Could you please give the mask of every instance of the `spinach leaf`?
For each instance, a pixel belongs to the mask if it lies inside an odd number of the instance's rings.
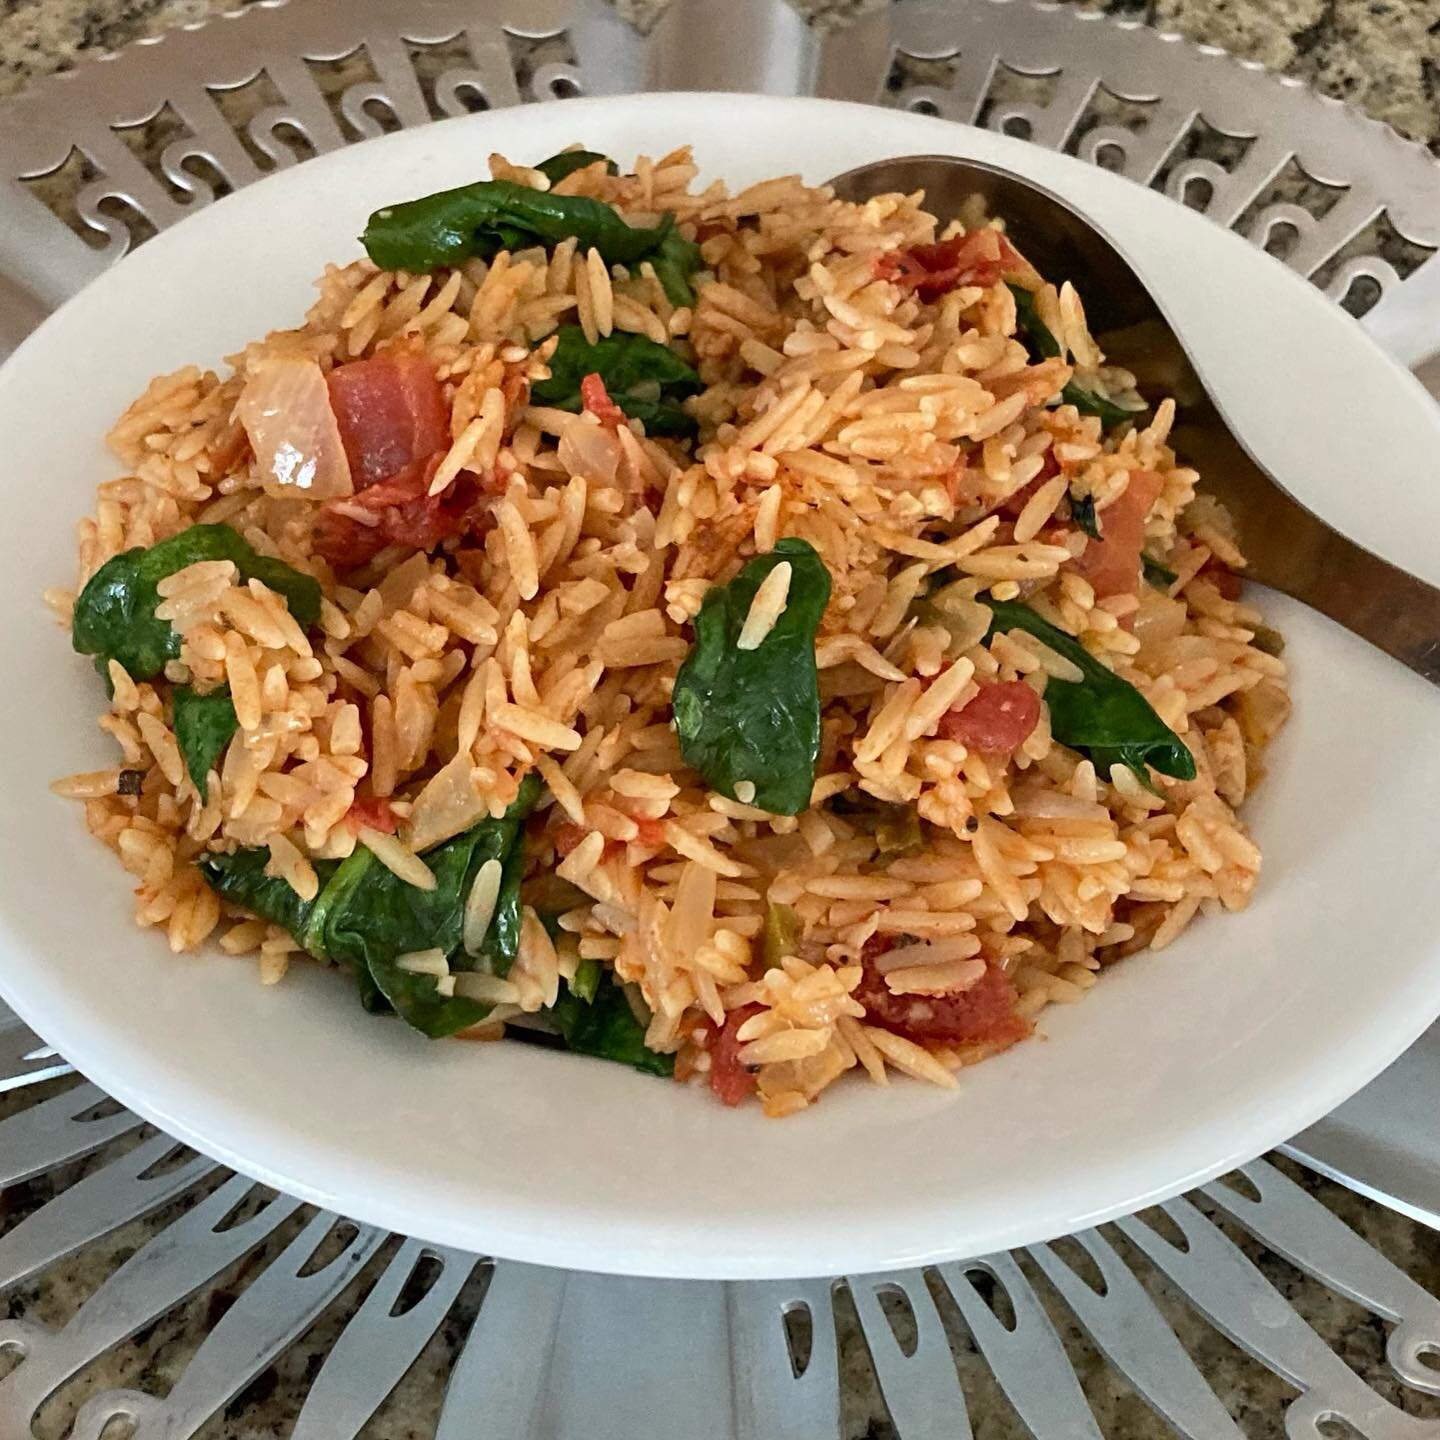
[[[1017,318],[1017,329],[1030,342],[1031,353],[1041,358],[1055,358],[1061,355],[1060,344],[1039,318],[1033,292],[1012,281],[1005,281],[1015,301]]]
[[[670,303],[677,307],[694,307],[696,296],[691,282],[694,275],[703,265],[699,245],[685,238],[678,229],[672,228],[667,233],[656,251],[649,259]]]
[[[176,686],[172,696],[174,729],[182,759],[203,803],[208,801],[208,777],[238,728],[238,720],[229,688],[223,687],[202,695],[189,686]]]
[[[1145,580],[1155,588],[1166,590],[1177,581],[1179,575],[1158,560],[1147,554],[1142,553],[1141,558],[1142,573]]]
[[[307,943],[308,921],[320,897],[309,901],[303,900],[286,880],[265,875],[264,870],[270,858],[267,847],[241,849],[230,853],[211,853],[201,856],[196,863],[207,883],[223,898],[286,930],[318,958],[326,957]],[[312,861],[320,883],[320,896],[324,893],[339,866],[339,861]]]
[[[584,149],[561,151],[533,167],[546,176],[553,186],[576,171],[600,161],[604,162],[606,173],[612,176],[619,174],[618,167],[614,161],[600,153]]]
[[[644,1043],[645,1028],[636,1017],[621,988],[607,972],[599,978],[592,998],[588,1001],[579,997],[571,985],[567,987],[545,1014],[563,1039],[565,1048],[573,1052],[623,1063],[647,1073],[665,1076],[673,1074],[675,1056],[651,1051]]]
[[[464,906],[480,866],[489,858],[501,859],[504,869],[500,902],[482,948],[482,957],[501,975],[513,964],[519,935],[519,877],[523,866],[521,825],[539,797],[539,781],[528,775],[516,800],[502,818],[481,821],[469,831],[427,851],[423,857],[438,880],[434,890],[424,892],[398,878],[361,845],[344,862],[315,862],[322,886],[314,901],[303,902],[286,882],[263,875],[268,853],[264,848],[203,857],[198,866],[207,880],[222,896],[285,928],[315,957],[348,965],[355,972],[363,1006],[373,1012],[391,1007],[415,1028],[435,1038],[467,1027],[488,1014],[488,1005],[438,994],[434,977],[409,974],[394,963],[403,954],[440,947],[454,965],[461,960]]]
[[[72,621],[72,641],[76,652],[97,656],[97,668],[103,672],[109,659],[117,660],[134,680],[150,679],[162,671],[167,660],[179,656],[180,638],[167,621],[157,619],[154,612],[159,603],[158,582],[197,561],[228,559],[234,562],[242,580],[257,579],[283,597],[296,621],[306,628],[318,621],[322,592],[318,581],[275,559],[259,555],[233,528],[222,524],[195,525],[153,546],[133,548],[111,558],[92,576],[76,601]]]
[[[569,982],[570,994],[587,1003],[593,1002],[604,973],[601,964],[596,959],[587,959],[580,962],[573,977]]]
[[[1017,329],[1029,340],[1032,354],[1042,359],[1058,357],[1061,353],[1059,342],[1039,318],[1032,292],[1012,281],[1006,281],[1007,286],[1015,300],[1017,316]],[[1061,401],[1073,405],[1081,412],[1098,416],[1106,428],[1134,420],[1142,413],[1126,410],[1107,399],[1077,384],[1072,379],[1061,390]]]
[[[375,955],[370,959],[368,974],[375,987],[397,1014],[410,1026],[431,1039],[443,1038],[485,1020],[492,1007],[489,1003],[460,996],[441,996],[434,976],[412,973],[401,968],[394,957]],[[375,1005],[367,1004],[365,1008],[375,1010]]]
[[[1134,421],[1145,412],[1126,409],[1095,393],[1070,381],[1062,388],[1061,395],[1062,402],[1074,405],[1078,411],[1094,415],[1100,418],[1105,429],[1127,422]]]
[[[553,195],[506,181],[484,181],[381,208],[371,215],[361,239],[371,260],[383,269],[425,273],[443,266],[453,266],[474,255],[487,260],[502,250],[516,250],[538,245],[548,248],[567,238],[575,237],[581,250],[597,249],[607,263],[632,265],[657,253],[674,227],[674,216],[667,214],[656,227],[631,227],[612,206],[589,197]]]
[[[479,868],[488,858],[506,862],[520,846],[520,826],[538,796],[539,784],[529,776],[520,795],[502,819],[488,819],[426,852],[423,858],[437,878],[434,890],[418,890],[388,870],[364,847],[359,845],[318,898],[307,928],[322,953],[361,972],[368,972],[385,988],[376,967],[403,954],[431,948],[441,948],[453,962],[461,953],[464,907]],[[492,946],[492,958],[508,970],[518,938],[518,873],[513,891],[516,911],[512,927]]]
[[[1096,540],[1102,539],[1102,534],[1093,496],[1089,495],[1076,496],[1070,495],[1071,517],[1078,528],[1090,538]]]
[[[577,413],[581,408],[580,384],[588,374],[599,374],[611,399],[629,416],[642,420],[649,435],[687,435],[696,432],[696,423],[678,403],[703,388],[695,370],[667,347],[638,334],[616,331],[590,345],[579,326],[569,324],[558,331],[558,344],[550,362],[551,379],[534,383],[531,393],[533,401]]]
[[[481,822],[513,827],[513,835],[502,858],[502,877],[494,911],[479,951],[480,967],[503,978],[507,974],[517,955],[522,920],[520,891],[525,862],[522,822],[539,798],[540,783],[532,773],[522,783],[520,793],[502,821]],[[462,950],[452,962],[452,967],[471,968],[459,963],[466,958]],[[469,892],[467,887],[462,898],[462,909]]]
[[[754,787],[753,804],[774,814],[795,815],[809,805],[820,741],[820,705],[814,640],[830,594],[830,576],[815,549],[803,539],[785,538],[769,553],[753,558],[728,585],[711,587],[694,622],[695,643],[677,676],[671,701],[683,759],[714,789],[734,800],[736,783],[749,781]],[[739,650],[737,642],[759,584],[783,561],[793,567],[786,605],[771,631],[754,650]]]
[[[833,813],[844,817],[858,828],[874,835],[879,856],[883,859],[893,859],[920,848],[924,841],[918,810],[911,804],[884,802],[858,790],[838,793],[827,802]],[[945,628],[945,620],[928,601],[920,601],[912,609],[912,613],[922,617],[922,623],[935,623]]]
[[[1044,692],[1055,740],[1089,757],[1104,778],[1115,763],[1126,765],[1144,782],[1149,783],[1147,765],[1168,776],[1191,781],[1196,775],[1195,759],[1181,738],[1168,728],[1138,690],[1088,653],[1077,640],[1050,624],[1024,603],[984,600],[995,616],[989,633],[1021,628],[1079,667],[1085,677],[1077,683],[1050,679]]]

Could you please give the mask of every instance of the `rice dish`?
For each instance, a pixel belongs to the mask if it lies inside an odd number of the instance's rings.
[[[253,342],[219,373],[192,367],[154,380],[109,436],[124,475],[102,484],[78,535],[78,585],[45,597],[104,680],[116,764],[55,782],[135,879],[137,923],[162,929],[172,950],[254,955],[265,984],[301,960],[345,971],[364,1005],[433,1038],[523,1039],[708,1084],[722,1101],[789,1115],[848,1071],[956,1086],[957,1072],[1032,1036],[1047,1005],[1079,1002],[1111,963],[1170,944],[1195,918],[1248,904],[1262,859],[1237,815],[1289,710],[1281,640],[1239,594],[1244,559],[1231,523],[1168,444],[1176,407],[1106,362],[1066,277],[1038,275],[994,218],[930,216],[920,194],[851,204],[785,176],[731,194],[680,149],[629,170],[578,148],[531,167],[491,156],[491,181],[385,208],[369,219],[365,259],[328,268],[304,323]]]

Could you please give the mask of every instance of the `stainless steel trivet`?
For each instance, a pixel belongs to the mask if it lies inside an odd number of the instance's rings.
[[[969,1437],[986,1437],[1029,1432],[1043,1440],[1163,1432],[1158,1416],[1188,1437],[1272,1434],[1440,1437],[1440,1304],[1276,1165],[1260,1160],[1182,1200],[1069,1240],[928,1271],[805,1282],[733,1284],[628,1281],[493,1262],[355,1225],[259,1187],[151,1129],[84,1081],[18,1021],[0,1017],[0,1296],[0,1440],[33,1436],[260,1437],[291,1429],[297,1440],[435,1436],[440,1440],[832,1440],[835,1436]],[[262,0],[241,13],[39,83],[0,110],[0,354],[89,277],[194,206],[308,155],[446,114],[583,93],[720,88],[824,95],[897,105],[988,125],[1120,170],[1244,233],[1323,286],[1408,365],[1436,349],[1440,291],[1440,169],[1422,149],[1302,88],[1173,37],[1028,0],[906,0],[823,39],[778,0],[680,0],[644,39],[596,0]],[[1223,1375],[1232,1417],[1205,1378]]]

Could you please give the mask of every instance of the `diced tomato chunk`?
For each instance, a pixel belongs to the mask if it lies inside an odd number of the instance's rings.
[[[501,383],[501,392],[505,407],[506,423],[506,436],[510,434],[529,401],[530,387],[530,380],[518,369],[509,369]]]
[[[338,571],[362,566],[388,545],[401,545],[428,552],[446,540],[472,532],[485,518],[479,480],[465,471],[439,495],[429,496],[428,488],[442,457],[434,454],[373,485],[348,500],[325,505],[317,517],[312,536],[315,549]],[[366,519],[356,518],[356,509],[364,512]]]
[[[449,437],[449,415],[444,393],[430,362],[420,354],[405,350],[391,350],[376,356],[338,366],[327,377],[329,395],[357,491],[380,482],[447,447]]]
[[[710,1082],[712,1090],[723,1103],[732,1107],[740,1104],[753,1093],[756,1081],[754,1073],[740,1062],[739,1052],[742,1047],[736,1033],[747,1020],[761,1011],[760,1005],[748,1005],[727,1014],[724,1024],[709,1046],[711,1055]]]
[[[1027,682],[1017,680],[1008,682],[984,682],[975,696],[962,707],[948,711],[940,720],[936,732],[944,739],[961,741],[969,749],[983,754],[998,755],[1014,751],[1033,731],[1040,717],[1040,698]]]
[[[1200,568],[1199,576],[1211,584],[1223,599],[1233,602],[1239,600],[1242,590],[1242,575],[1223,566],[1212,558]]]
[[[1060,472],[1060,466],[1051,448],[1045,452],[1040,470],[1034,479],[1004,501],[997,507],[1000,513],[1017,519],[1027,503],[1042,486]]]
[[[635,821],[639,832],[637,839],[639,844],[648,849],[661,849],[667,844],[666,823],[663,819],[641,818]]]
[[[900,287],[914,292],[922,302],[931,303],[952,290],[967,285],[992,286],[1000,279],[1005,269],[1003,240],[998,231],[986,227],[932,245],[918,245],[888,252],[877,259],[873,268],[877,278],[888,279]]]
[[[1031,1031],[1030,1023],[1015,1012],[1019,994],[999,964],[987,957],[987,973],[967,990],[944,996],[898,995],[890,990],[876,963],[878,956],[894,948],[892,936],[875,936],[862,952],[862,977],[853,995],[865,1006],[867,1021],[918,1043],[933,1042],[960,1044],[978,1043],[1008,1045],[1025,1038]]]
[[[999,256],[1002,272],[1006,278],[1033,281],[1027,288],[1039,288],[1043,282],[1035,268],[1014,246],[1002,232],[999,236]]]
[[[1129,482],[1120,497],[1098,512],[1098,522],[1102,539],[1089,540],[1084,551],[1072,564],[1073,570],[1089,581],[1100,600],[1115,595],[1137,593],[1140,580],[1140,563],[1146,520],[1163,488],[1162,477],[1152,469],[1131,470]]]
[[[387,834],[394,834],[398,827],[398,819],[388,798],[371,796],[356,798],[344,817],[352,829],[368,828]]]
[[[582,409],[595,416],[602,426],[614,430],[626,422],[625,411],[610,398],[602,377],[597,373],[591,373],[581,379],[580,390]]]

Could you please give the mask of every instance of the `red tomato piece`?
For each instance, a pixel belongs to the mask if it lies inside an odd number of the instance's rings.
[[[854,995],[865,1007],[867,1021],[916,1042],[1011,1044],[1029,1036],[1031,1024],[1015,1012],[1018,993],[1000,965],[987,957],[987,974],[967,990],[946,996],[897,995],[890,990],[874,960],[895,946],[891,936],[876,936],[866,946],[862,956],[863,973]]]
[[[948,711],[940,720],[936,731],[942,739],[961,741],[969,749],[983,754],[998,755],[1014,751],[1033,731],[1040,717],[1040,698],[1028,684],[1018,681],[982,683],[978,694],[962,707]]]
[[[636,820],[638,830],[637,843],[648,849],[661,849],[667,844],[666,821],[649,818],[641,818]]]
[[[997,507],[1000,513],[1013,519],[1018,518],[1026,504],[1045,483],[1059,473],[1060,467],[1053,450],[1047,450],[1043,458],[1042,467],[1034,479],[1008,498]]]
[[[327,378],[329,394],[357,492],[375,484],[446,447],[449,440],[449,408],[431,363],[420,354],[394,349],[371,358],[347,363],[332,370]]]
[[[1041,288],[1045,283],[1044,278],[1035,268],[1011,243],[1005,235],[1001,234],[999,239],[1000,259],[1002,274],[1005,279],[1014,281],[1032,292]]]
[[[1140,580],[1140,559],[1144,541],[1145,522],[1163,487],[1163,481],[1158,472],[1146,469],[1132,470],[1125,492],[1097,514],[1102,538],[1089,540],[1084,551],[1072,564],[1074,570],[1090,582],[1098,598],[1137,593]]]
[[[922,302],[931,303],[950,291],[965,285],[991,286],[1000,279],[1005,270],[1005,243],[999,232],[988,228],[970,232],[936,244],[915,246],[888,252],[876,260],[873,271],[877,277],[890,280],[900,287],[914,292]]]
[[[626,422],[625,412],[609,396],[603,379],[597,372],[584,376],[580,385],[582,409],[595,416],[602,426],[615,430]]]
[[[759,1013],[763,1007],[750,1004],[727,1014],[725,1022],[710,1046],[711,1061],[710,1076],[710,1087],[723,1103],[732,1107],[741,1103],[753,1093],[756,1081],[754,1073],[740,1062],[739,1053],[742,1045],[737,1036],[738,1029],[750,1018]]]
[[[356,798],[346,815],[346,820],[352,829],[369,828],[388,834],[394,834],[398,828],[398,819],[388,798],[371,796]]]
[[[529,403],[530,382],[519,370],[509,369],[500,386],[506,414],[505,435],[509,436],[517,422],[519,417]]]
[[[325,505],[316,520],[312,538],[315,549],[338,571],[362,566],[388,545],[401,545],[428,552],[446,540],[473,532],[484,521],[486,513],[478,479],[465,471],[440,495],[430,496],[427,490],[441,459],[433,454],[346,500]],[[365,513],[366,519],[356,518],[356,507]]]
[[[1200,568],[1199,576],[1210,583],[1223,599],[1234,602],[1239,600],[1242,590],[1242,578],[1240,574],[1219,564],[1212,557]]]

